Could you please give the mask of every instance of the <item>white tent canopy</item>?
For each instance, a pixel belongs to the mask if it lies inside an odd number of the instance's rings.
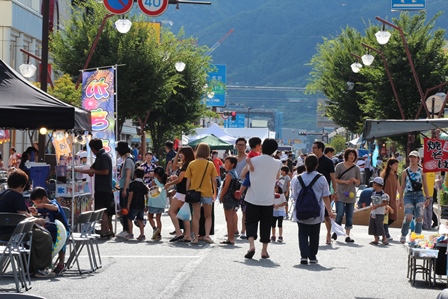
[[[193,135],[189,136],[189,142],[191,142],[200,138],[211,135],[214,135],[220,139],[226,142],[233,144],[236,140],[237,138],[228,133],[222,128],[221,128],[216,124],[212,124],[210,127],[206,128],[197,128],[196,131],[196,135]]]

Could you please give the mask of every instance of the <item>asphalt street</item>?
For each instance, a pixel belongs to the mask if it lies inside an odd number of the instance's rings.
[[[446,281],[439,280],[435,287],[429,286],[418,275],[415,287],[406,279],[407,263],[407,252],[405,247],[398,242],[399,229],[390,229],[393,240],[389,246],[375,246],[368,244],[372,239],[367,233],[367,226],[354,226],[351,237],[355,240],[355,244],[346,244],[343,240],[339,240],[330,245],[325,245],[325,227],[321,227],[321,239],[318,256],[319,263],[315,265],[300,265],[300,259],[297,236],[297,224],[290,221],[284,221],[284,243],[270,244],[268,249],[271,259],[261,259],[261,244],[257,242],[257,251],[252,261],[243,258],[248,248],[248,241],[238,240],[235,246],[218,244],[224,239],[226,232],[222,206],[217,205],[215,209],[216,221],[215,244],[207,244],[202,242],[198,245],[168,242],[171,236],[167,233],[173,230],[169,217],[163,216],[162,241],[150,241],[152,230],[147,224],[146,231],[147,240],[143,242],[114,239],[102,241],[100,247],[104,267],[91,274],[81,275],[75,270],[69,270],[62,275],[51,279],[41,279],[33,278],[32,289],[26,293],[42,296],[49,299],[72,298],[199,298],[399,298],[436,298],[437,294],[445,287]],[[3,293],[14,289],[13,278],[2,278],[0,282],[0,298]],[[81,258],[81,268],[88,269],[87,253],[83,252]]]

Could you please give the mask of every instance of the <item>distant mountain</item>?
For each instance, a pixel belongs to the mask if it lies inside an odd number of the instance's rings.
[[[234,32],[211,54],[215,63],[228,65],[227,83],[234,85],[279,86],[305,87],[311,68],[308,64],[316,51],[316,45],[322,42],[322,38],[336,36],[347,26],[354,27],[362,33],[369,22],[376,23],[375,15],[387,19],[398,16],[399,12],[390,12],[390,0],[361,1],[355,0],[210,0],[212,5],[199,5],[181,4],[178,11],[172,4],[166,13],[157,19],[158,21],[169,20],[173,21],[172,31],[176,32],[183,26],[187,36],[197,37],[199,45],[206,45],[210,47],[233,28]],[[305,96],[300,92],[245,92],[234,90],[228,92],[229,101],[242,103],[247,107],[255,105],[281,109],[284,113],[284,127],[311,129],[315,125],[308,117],[305,123],[301,122],[299,114],[316,115],[316,97]],[[441,10],[445,12],[448,8],[448,0],[427,0],[428,18]],[[448,17],[444,15],[437,20],[437,27],[448,28]],[[290,103],[291,97],[297,100]]]

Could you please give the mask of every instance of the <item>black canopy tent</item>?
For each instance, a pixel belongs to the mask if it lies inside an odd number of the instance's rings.
[[[73,129],[83,131],[91,131],[91,121],[90,112],[63,102],[44,92],[31,84],[8,65],[4,61],[0,60],[0,127],[6,128],[25,129],[38,129],[42,127],[49,129]]]
[[[363,136],[363,140],[368,140],[376,138],[394,136],[407,134],[411,132],[418,132],[432,130],[440,128],[448,128],[448,119],[427,119],[405,120],[398,120],[386,119],[384,120],[366,120],[364,125]]]

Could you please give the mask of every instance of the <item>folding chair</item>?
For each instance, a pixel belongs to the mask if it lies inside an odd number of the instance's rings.
[[[70,208],[66,207],[62,207],[62,209],[64,212],[64,213],[69,225],[72,226],[71,216],[71,212]]]
[[[96,224],[101,222],[104,212],[108,209],[104,208],[99,210],[94,211],[90,220],[91,224],[89,231],[89,237],[91,238],[92,244],[91,242],[92,247],[91,247],[93,258],[95,270],[94,271],[102,267],[102,263],[99,249],[98,238],[101,236],[95,232],[95,226]],[[97,252],[98,259],[97,263],[96,254]],[[95,246],[96,248],[96,253],[95,252]]]
[[[15,227],[17,224],[26,219],[26,216],[21,214],[14,213],[0,212],[0,226],[4,227],[5,226],[11,227]],[[0,244],[2,244],[4,245],[8,243],[8,241],[6,241],[0,240]]]
[[[23,229],[22,234],[22,240],[21,240],[19,249],[20,249],[22,260],[26,262],[25,267],[25,279],[26,277],[25,284],[25,289],[27,290],[31,289],[31,280],[30,273],[29,268],[30,270],[31,249],[33,230],[35,219],[33,218],[27,218],[27,219],[23,221],[27,221]]]
[[[20,243],[22,242],[25,235],[23,231],[27,222],[28,221],[24,220],[16,225],[14,230],[9,240],[6,245],[0,246],[1,253],[0,258],[1,276],[3,277],[9,267],[7,266],[11,265],[12,270],[12,274],[14,278],[17,292],[21,292],[22,288],[26,288],[26,284],[25,269],[23,264],[22,255],[20,249]]]
[[[68,242],[69,242],[71,249],[70,255],[66,263],[67,269],[70,269],[76,261],[76,263],[80,274],[90,273],[95,270],[92,253],[91,254],[92,246],[92,241],[89,235],[89,231],[91,226],[91,220],[93,213],[92,211],[82,213],[78,216],[70,233]],[[79,264],[79,256],[82,251],[83,247],[86,247],[91,268],[90,271],[81,271]],[[80,231],[79,233],[72,232],[75,227],[79,227]]]

